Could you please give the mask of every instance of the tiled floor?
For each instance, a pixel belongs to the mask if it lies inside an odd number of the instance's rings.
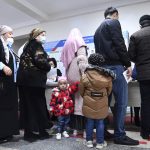
[[[0,150],[86,150],[90,149],[88,148],[84,145],[85,141],[84,139],[80,138],[76,138],[72,137],[67,139],[65,138],[61,139],[63,140],[58,141],[55,139],[55,135],[53,138],[45,140],[38,140],[38,141],[33,143],[29,143],[23,140],[22,135],[23,134],[22,131],[20,136],[16,136],[14,140],[12,142],[6,143],[0,145]],[[108,146],[103,150],[145,150],[143,149],[147,150],[150,149],[150,141],[144,140],[141,138],[139,132],[127,131],[127,135],[135,139],[140,140],[141,143],[144,143],[138,146],[132,147],[128,146],[124,146],[113,144],[113,142],[108,142]],[[95,150],[95,148],[91,148],[90,150]],[[110,132],[113,132],[111,129]]]
[[[0,144],[0,150],[86,150],[90,149],[86,147],[84,143],[85,143],[85,139],[77,137],[73,137],[73,136],[67,139],[63,138],[62,140],[58,141],[55,138],[55,134],[52,138],[45,140],[38,140],[38,141],[33,143],[29,143],[23,140],[23,133],[21,130],[21,134],[18,136],[16,136],[12,142],[4,143],[5,144]],[[128,136],[134,139],[139,140],[141,144],[138,146],[132,147],[134,146],[125,146],[117,145],[112,142],[108,142],[108,146],[103,150],[150,150],[150,141],[146,140],[143,140],[140,136],[140,132],[139,134],[140,128],[135,126],[131,121],[130,115],[128,114],[125,120],[126,132],[127,136]],[[112,117],[110,117],[110,122],[109,129],[111,129],[110,132],[113,132],[112,121]],[[95,150],[95,148],[91,148],[90,150]]]

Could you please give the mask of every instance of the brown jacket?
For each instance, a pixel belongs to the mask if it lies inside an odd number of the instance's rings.
[[[112,88],[112,78],[107,72],[107,76],[103,71],[104,70],[98,70],[94,68],[92,70],[91,68],[86,70],[84,75],[82,76],[80,84],[80,93],[83,98],[83,108],[82,106],[83,115],[88,118],[95,119],[101,119],[106,118],[106,117],[108,114],[108,96],[111,92]]]

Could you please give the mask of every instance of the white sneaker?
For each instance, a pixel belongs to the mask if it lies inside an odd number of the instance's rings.
[[[86,145],[88,148],[92,148],[93,146],[93,142],[92,141],[88,141],[87,140]]]
[[[59,140],[61,139],[61,133],[57,133],[56,135],[56,139]]]
[[[65,138],[68,138],[69,137],[69,133],[68,135],[67,131],[65,131],[62,133]]]
[[[86,132],[84,130],[83,134],[83,138],[86,139]]]
[[[107,146],[107,142],[105,140],[104,143],[98,144],[96,145],[96,149],[102,149],[102,148]]]
[[[75,130],[73,132],[73,136],[77,136],[78,132],[79,131]]]

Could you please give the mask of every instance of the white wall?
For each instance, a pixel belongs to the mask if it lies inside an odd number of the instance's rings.
[[[16,37],[19,36],[21,36],[29,33],[32,29],[36,27],[40,27],[44,28],[47,32],[47,41],[53,41],[57,40],[66,39],[68,35],[70,30],[75,27],[78,27],[81,31],[83,35],[84,36],[93,35],[96,29],[103,20],[104,19],[103,15],[104,11],[97,11],[99,12],[94,12],[92,13],[79,16],[71,17],[73,18],[68,18],[61,20],[56,20],[58,21],[44,23],[37,25],[31,26],[24,28],[20,29],[16,29],[14,32]],[[142,15],[146,14],[150,14],[150,2],[144,2],[146,3],[141,3],[134,5],[126,6],[118,8],[119,12],[121,27],[122,25],[122,30],[128,30],[130,34],[131,36],[131,34],[139,29],[139,19]]]

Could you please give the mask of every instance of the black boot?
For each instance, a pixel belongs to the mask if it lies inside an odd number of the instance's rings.
[[[34,132],[26,131],[25,129],[24,134],[24,140],[30,142],[35,142],[37,139],[38,141],[39,135],[32,133]]]
[[[0,138],[0,144],[8,142],[12,140],[13,138],[13,136],[11,135],[9,136],[7,136],[3,138]]]
[[[43,130],[39,132],[39,139],[42,140],[47,139],[53,137],[50,135],[49,134],[47,131]]]

